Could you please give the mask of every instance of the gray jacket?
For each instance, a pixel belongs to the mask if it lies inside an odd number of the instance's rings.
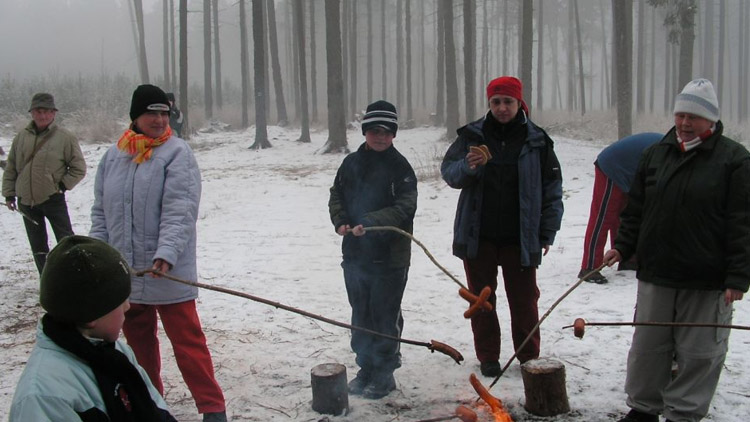
[[[133,163],[133,156],[119,150],[115,144],[103,156],[97,170],[95,185],[95,199],[91,214],[92,225],[89,235],[107,242],[119,250],[131,266],[137,270],[151,268],[155,259],[162,259],[173,265],[170,274],[176,277],[193,281],[197,281],[196,244],[196,225],[201,192],[201,180],[200,171],[192,151],[185,141],[174,136],[165,143],[153,149],[152,158],[140,164]],[[197,298],[198,288],[172,281],[145,276],[133,278],[130,300],[134,303],[151,305],[179,303]]]

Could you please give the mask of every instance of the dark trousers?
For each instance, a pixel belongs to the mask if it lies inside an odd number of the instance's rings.
[[[520,248],[516,246],[507,246],[499,247],[490,241],[480,240],[477,258],[464,260],[469,290],[478,295],[485,286],[489,286],[492,291],[489,301],[493,306],[492,312],[478,312],[471,320],[476,354],[479,362],[490,362],[499,360],[501,340],[500,329],[497,312],[497,303],[496,292],[498,284],[498,265],[502,268],[503,279],[511,317],[511,330],[515,351],[520,346],[538,322],[538,301],[540,294],[536,282],[536,268],[525,268],[520,266]],[[522,363],[528,360],[538,358],[540,349],[540,333],[537,329],[534,334],[517,356]]]
[[[616,185],[595,165],[595,178],[589,219],[584,240],[584,252],[581,267],[583,269],[592,269],[597,268],[602,264],[605,246],[608,236],[612,247],[620,225],[619,216],[627,203],[627,194]]]
[[[352,325],[400,338],[404,323],[401,310],[401,304],[408,277],[408,267],[378,272],[374,272],[355,264],[343,263],[344,275],[348,298],[352,309]],[[356,355],[356,362],[364,371],[383,372],[392,372],[401,365],[400,342],[356,330],[352,330],[351,346]]]
[[[74,234],[70,220],[64,193],[56,193],[43,203],[32,206],[21,204],[19,200],[18,206],[20,210],[38,224],[35,224],[24,217],[23,220],[35,262],[40,275],[44,267],[49,249],[45,218],[49,221],[58,243],[63,238]]]

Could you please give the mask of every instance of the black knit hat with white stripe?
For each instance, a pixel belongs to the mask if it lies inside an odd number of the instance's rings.
[[[363,118],[361,124],[363,136],[370,129],[376,127],[381,127],[392,133],[395,138],[398,128],[398,116],[394,105],[384,100],[379,100],[367,106],[366,113]]]

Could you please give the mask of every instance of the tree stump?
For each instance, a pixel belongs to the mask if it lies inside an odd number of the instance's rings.
[[[553,359],[542,358],[528,361],[521,365],[526,401],[524,407],[529,413],[540,416],[553,416],[570,411],[565,381],[565,367],[561,362]]]
[[[345,365],[334,363],[319,364],[311,369],[311,380],[313,400],[312,405],[313,410],[325,414],[340,415],[348,412],[348,390],[346,370]]]

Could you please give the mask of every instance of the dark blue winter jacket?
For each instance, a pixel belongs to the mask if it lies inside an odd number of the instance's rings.
[[[560,165],[553,148],[553,142],[545,132],[520,112],[521,125],[526,126],[526,136],[518,160],[521,265],[527,267],[537,267],[541,262],[541,251],[543,246],[553,244],[556,233],[560,228],[563,213],[562,192],[562,179]],[[457,138],[449,148],[442,162],[441,171],[442,176],[449,186],[461,190],[454,225],[453,254],[462,259],[477,257],[484,187],[485,166],[470,169],[465,158],[470,147],[486,143],[483,127],[488,116],[488,115],[459,129]]]

